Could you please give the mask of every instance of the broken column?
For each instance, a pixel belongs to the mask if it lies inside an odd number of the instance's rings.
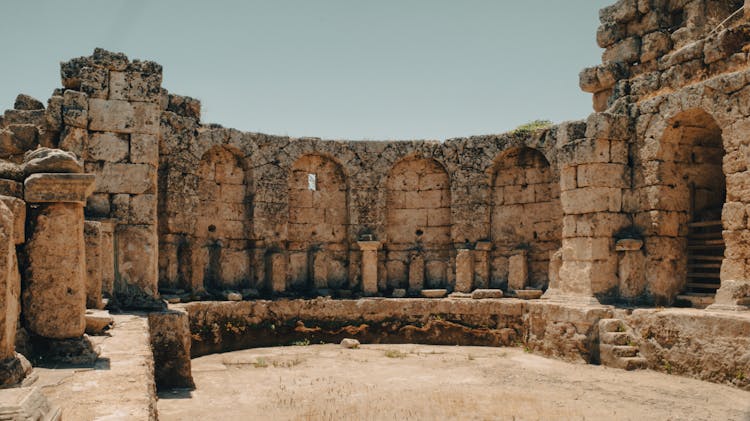
[[[21,359],[15,354],[15,342],[19,308],[20,278],[16,261],[14,234],[14,216],[10,209],[0,199],[0,345],[0,388],[14,385],[20,383],[26,375]]]
[[[475,273],[474,284],[475,288],[480,289],[488,288],[490,284],[490,264],[489,253],[492,249],[492,242],[488,241],[477,241],[474,252],[475,258]]]
[[[416,251],[411,254],[408,276],[409,290],[410,294],[419,294],[424,288],[424,279],[425,265],[424,258],[420,252]]]
[[[460,249],[457,251],[456,262],[456,276],[455,291],[460,292],[468,293],[472,291],[474,274],[474,257],[471,249]]]
[[[378,292],[378,251],[382,244],[378,241],[358,241],[358,245],[362,251],[362,290],[364,295],[376,295]]]
[[[101,223],[94,221],[84,221],[84,235],[86,255],[86,307],[92,309],[99,309],[103,308],[102,293],[102,234]]]
[[[113,293],[115,277],[114,246],[114,233],[115,223],[111,220],[104,220],[99,221],[101,230],[101,257],[102,279],[102,294],[104,297],[111,298]]]
[[[57,173],[34,173],[25,180],[25,198],[29,206],[29,237],[25,246],[26,269],[24,275],[23,310],[26,326],[32,334],[43,340],[38,350],[48,353],[47,357],[54,359],[58,357],[70,361],[83,361],[75,358],[87,358],[91,356],[90,345],[84,338],[86,302],[86,277],[83,208],[94,187],[95,178],[94,174]],[[27,159],[27,169],[51,170],[56,169],[81,171],[70,160],[77,163],[74,156],[60,151],[47,151],[41,155],[37,166],[28,165],[35,159]]]

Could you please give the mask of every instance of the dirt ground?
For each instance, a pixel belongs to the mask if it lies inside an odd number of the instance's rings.
[[[726,386],[648,371],[629,372],[597,366],[572,364],[528,354],[519,348],[500,348],[408,345],[364,345],[359,349],[346,349],[330,344],[255,349],[207,356],[192,360],[193,373],[197,387],[194,391],[166,391],[159,394],[158,408],[160,420],[355,420],[441,420],[450,419],[473,420],[507,419],[526,420],[548,419],[689,420],[750,420],[750,393]]]

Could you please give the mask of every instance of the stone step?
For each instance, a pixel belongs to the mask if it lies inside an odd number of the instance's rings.
[[[631,342],[631,338],[629,334],[625,332],[605,332],[600,334],[600,342],[604,344],[613,345],[627,345]]]
[[[604,332],[625,332],[625,327],[620,319],[601,319],[599,322],[599,328],[600,334]]]
[[[614,356],[619,358],[636,357],[638,354],[638,348],[634,346],[624,345],[616,345],[612,346],[611,350]]]
[[[676,300],[686,302],[690,304],[692,308],[702,309],[714,303],[714,294],[687,293],[676,296]]]
[[[648,364],[647,360],[642,357],[627,357],[619,359],[621,364],[622,364],[622,368],[626,370],[630,371],[638,369],[643,369],[647,368]]]

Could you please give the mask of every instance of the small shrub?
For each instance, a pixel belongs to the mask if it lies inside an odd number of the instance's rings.
[[[384,354],[387,358],[405,358],[406,354],[398,350],[386,350]]]
[[[521,125],[516,128],[512,131],[512,134],[517,135],[527,135],[538,130],[539,130],[548,128],[554,124],[550,120],[538,119]]]
[[[260,357],[256,359],[256,360],[253,364],[254,367],[257,368],[264,368],[268,367],[268,364],[265,358]]]
[[[309,339],[305,338],[305,339],[292,342],[292,345],[295,346],[309,346],[310,344],[310,343]]]

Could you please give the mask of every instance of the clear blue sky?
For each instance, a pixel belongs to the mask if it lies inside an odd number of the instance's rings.
[[[591,95],[579,91],[577,74],[582,68],[599,63],[601,52],[595,41],[599,9],[615,0],[249,0],[243,1],[195,0],[2,0],[0,34],[3,44],[0,71],[0,109],[12,108],[16,93],[24,92],[45,101],[60,83],[58,62],[91,53],[96,46],[125,53],[131,58],[155,60],[164,66],[164,87],[171,92],[200,98],[203,105],[203,120],[243,130],[294,136],[314,136],[339,139],[444,139],[452,137],[503,132],[536,118],[558,121],[585,118],[591,111]]]

